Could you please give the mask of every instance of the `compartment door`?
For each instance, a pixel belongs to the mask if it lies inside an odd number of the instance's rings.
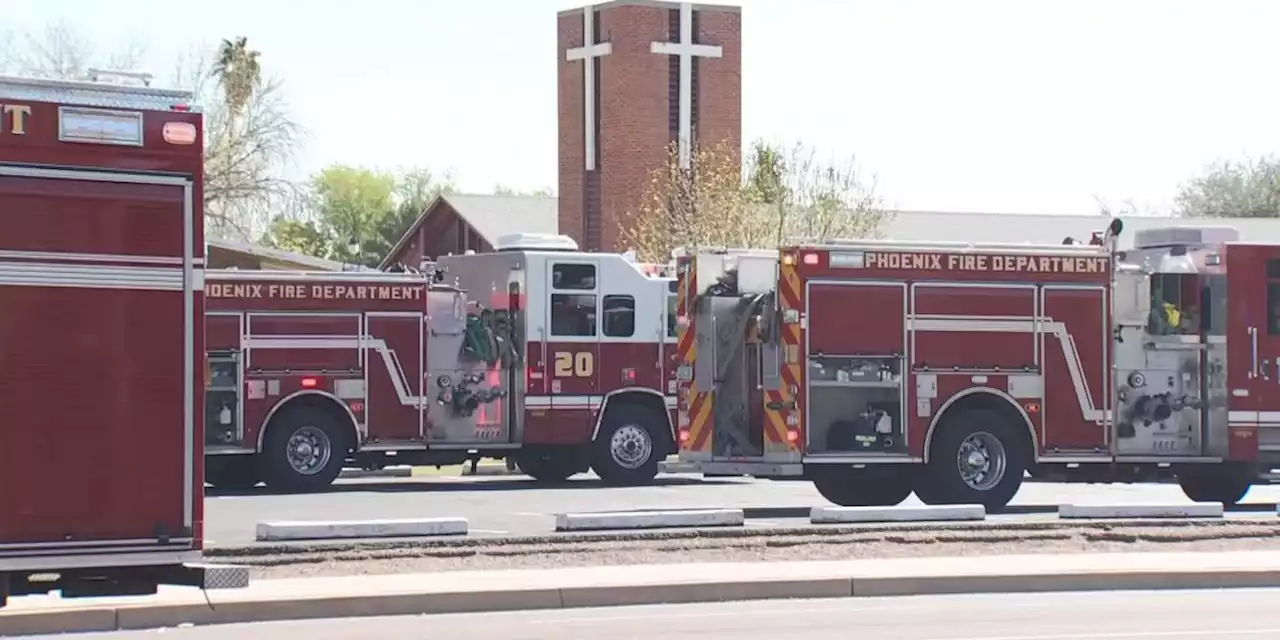
[[[1228,293],[1227,330],[1227,374],[1230,435],[1228,442],[1229,456],[1234,459],[1254,459],[1259,451],[1280,451],[1280,246],[1231,244],[1227,250]]]
[[[204,352],[202,308],[195,269],[193,186],[182,177],[0,166],[0,333],[0,506],[0,572],[8,555],[23,556],[23,545],[38,544],[43,553],[84,553],[138,548],[156,552],[190,550],[198,529],[203,480],[196,475],[203,446],[195,426],[202,424]]]
[[[424,326],[422,313],[367,313],[366,321],[367,335],[365,355],[365,368],[367,401],[364,414],[369,439],[384,441],[406,441],[422,439],[424,400],[421,392],[424,375],[422,342]]]
[[[891,377],[884,382],[884,387],[899,387],[905,382],[903,365],[907,349],[907,285],[901,282],[811,281],[806,285],[807,313],[805,322],[802,390],[798,402],[802,408],[806,452],[826,450],[827,426],[815,422],[823,412],[813,404],[819,400],[814,391],[823,385],[846,384],[830,375],[821,375],[815,367],[848,359],[882,359],[891,363]],[[909,419],[903,423],[903,439],[911,443],[914,437],[922,442],[924,431]]]
[[[1109,451],[1110,406],[1108,345],[1110,337],[1109,307],[1106,288],[1065,285],[1055,286],[1045,285],[1042,290],[1042,311],[1039,320],[1042,338],[1042,365],[1045,397],[1041,407],[1044,417],[1040,439],[1044,450],[1049,453],[1105,453]]]

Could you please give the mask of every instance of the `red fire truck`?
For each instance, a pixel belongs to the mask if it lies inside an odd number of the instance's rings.
[[[1198,501],[1237,503],[1280,454],[1280,247],[1240,242],[1234,228],[1179,227],[1138,231],[1132,250],[1117,251],[1118,219],[1095,243],[1054,245],[955,244],[857,241],[795,246],[761,255],[704,251],[679,262],[682,358],[678,426],[681,458],[709,473],[810,479],[826,498],[841,505],[893,505],[914,493],[927,504],[974,503],[1000,509],[1015,495],[1027,469],[1069,481],[1120,482],[1141,480],[1163,471],[1176,477],[1187,496]]]
[[[591,467],[605,481],[625,484],[652,481],[661,460],[674,451],[673,428],[675,356],[674,278],[656,275],[622,255],[585,253],[568,237],[519,234],[499,239],[495,252],[444,257],[409,273],[359,272],[316,273],[221,271],[208,273],[206,322],[211,383],[207,391],[206,480],[218,487],[249,487],[259,482],[297,492],[330,485],[345,464],[369,468],[395,464],[443,465],[488,458],[515,458],[521,470],[538,480],[559,481]]]
[[[0,77],[0,365],[0,554],[0,606],[10,596],[61,590],[64,597],[153,593],[159,583],[203,584],[208,574],[191,563],[202,557],[202,443],[196,436],[202,422],[203,297],[202,292],[202,120],[183,93],[109,83],[48,81]]]

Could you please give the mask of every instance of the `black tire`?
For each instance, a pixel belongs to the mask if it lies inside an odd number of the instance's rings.
[[[605,414],[591,452],[591,466],[598,476],[608,484],[621,485],[638,485],[651,483],[657,475],[660,461],[664,460],[668,454],[669,429],[667,419],[644,407],[630,403],[611,406]]]
[[[1181,467],[1177,472],[1177,480],[1185,496],[1195,502],[1221,503],[1227,506],[1237,505],[1248,493],[1257,477],[1256,471],[1248,465],[1221,464],[1223,465],[1202,465]]]
[[[860,506],[891,506],[899,504],[909,497],[913,489],[912,469],[905,465],[889,465],[869,466],[862,469],[829,465],[816,465],[811,473],[814,486],[823,497],[836,505],[849,507]]]
[[[291,492],[308,492],[321,490],[331,485],[343,468],[348,449],[347,439],[340,423],[330,412],[314,407],[298,407],[274,419],[268,427],[260,460],[261,475],[270,489]],[[327,453],[319,450],[327,447]]]
[[[932,440],[929,462],[921,470],[916,487],[917,497],[927,504],[980,504],[992,511],[1004,509],[1021,487],[1029,456],[1021,425],[1014,423],[999,413],[984,409],[969,409],[947,417]],[[965,459],[961,460],[962,451],[966,452]]]
[[[261,481],[256,456],[250,455],[220,455],[216,456],[207,456],[205,460],[205,482],[220,490],[241,491],[251,489]]]
[[[543,449],[539,450],[523,451],[516,457],[516,466],[520,472],[531,477],[536,481],[544,483],[562,483],[575,474],[586,470],[581,463],[581,456],[572,450]]]

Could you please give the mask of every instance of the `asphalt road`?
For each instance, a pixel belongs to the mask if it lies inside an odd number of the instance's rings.
[[[274,495],[262,489],[248,494],[207,497],[205,532],[211,546],[238,546],[253,543],[256,525],[260,521],[315,521],[457,517],[468,518],[472,535],[486,536],[546,534],[554,530],[555,513],[574,512],[707,508],[745,508],[749,526],[793,526],[806,524],[810,507],[829,504],[806,482],[781,482],[747,479],[703,479],[697,476],[662,476],[654,487],[605,487],[597,480],[587,478],[548,488],[521,477],[415,478],[388,480],[343,480],[324,493],[300,495]],[[1051,517],[1060,503],[1174,504],[1189,503],[1175,484],[1110,485],[1057,484],[1027,482],[1013,502],[1013,514],[994,517],[1016,519]],[[1273,511],[1280,498],[1280,485],[1254,487],[1247,500],[1253,513]],[[907,503],[918,504],[912,496]]]
[[[1256,590],[1010,594],[755,602],[359,619],[264,623],[164,630],[164,637],[176,640],[292,640],[299,637],[314,640],[416,640],[426,637],[459,638],[501,638],[505,640],[563,640],[567,638],[614,638],[621,640],[828,640],[839,638],[878,640],[1242,640],[1280,637],[1280,589]],[[76,640],[130,640],[156,637],[155,631],[76,636]]]

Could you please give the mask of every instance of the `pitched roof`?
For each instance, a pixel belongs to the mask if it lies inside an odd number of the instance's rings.
[[[382,267],[395,257],[418,231],[426,219],[443,203],[448,205],[490,245],[495,245],[497,238],[510,233],[534,233],[553,234],[558,233],[558,201],[557,197],[483,194],[453,194],[439,196],[427,204],[419,216],[384,257]]]
[[[290,268],[327,271],[337,271],[359,269],[365,269],[356,265],[347,265],[343,263],[240,241],[218,238],[206,238],[207,247],[234,253],[256,257],[265,261],[284,265]]]
[[[486,195],[447,195],[443,199],[491,245],[495,244],[498,237],[514,232],[554,234],[558,233],[558,199],[554,197]]]

